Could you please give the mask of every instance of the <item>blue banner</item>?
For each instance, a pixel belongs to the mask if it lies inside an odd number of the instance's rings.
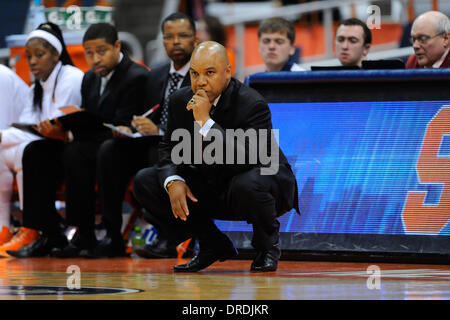
[[[281,232],[379,234],[417,234],[450,235],[450,111],[450,101],[385,101],[379,102],[284,103],[271,103],[273,128],[279,130],[279,144],[292,166],[298,183],[301,216],[292,211],[280,217]],[[216,221],[222,231],[252,231],[252,227],[244,222]]]

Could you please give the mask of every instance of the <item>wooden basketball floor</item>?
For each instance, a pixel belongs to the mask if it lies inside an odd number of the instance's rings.
[[[93,300],[275,300],[359,300],[450,299],[450,266],[444,265],[330,262],[298,261],[280,261],[278,271],[269,273],[249,273],[251,260],[232,260],[214,264],[201,272],[180,274],[172,271],[173,265],[186,262],[188,260],[168,259],[116,258],[112,259],[80,259],[30,258],[26,259],[0,258],[0,299],[13,300],[70,300],[74,299]],[[376,272],[371,270],[378,270],[379,278],[374,278]]]

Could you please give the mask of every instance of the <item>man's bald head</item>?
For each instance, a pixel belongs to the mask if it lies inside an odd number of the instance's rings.
[[[438,11],[428,11],[418,16],[415,20],[412,26],[417,25],[415,26],[422,25],[430,25],[434,28],[436,33],[449,33],[450,31],[450,21],[448,17],[444,14]]]
[[[193,52],[191,59],[191,61],[194,59],[204,59],[204,55],[209,56],[217,55],[218,61],[219,62],[224,63],[225,66],[229,64],[228,55],[225,47],[219,43],[214,41],[205,41],[196,46]],[[197,57],[194,56],[198,54],[199,56]]]
[[[211,103],[225,90],[229,83],[231,78],[231,69],[225,47],[218,43],[213,41],[206,41],[199,44],[194,50],[191,57],[190,69],[191,83],[192,89],[194,93],[201,89],[205,91],[207,94]]]
[[[413,47],[418,60],[418,64],[422,67],[432,67],[435,62],[439,61],[449,47],[450,19],[444,14],[437,11],[428,11],[417,17],[414,22],[411,29],[411,36],[414,41],[413,43]]]

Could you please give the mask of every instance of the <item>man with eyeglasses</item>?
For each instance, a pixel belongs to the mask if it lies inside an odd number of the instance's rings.
[[[429,11],[416,18],[412,26],[411,33],[411,41],[415,53],[409,57],[405,68],[450,68],[450,42],[449,38],[450,34],[450,19],[444,14],[437,11]]]
[[[372,40],[372,35],[370,30],[364,22],[355,18],[351,18],[341,22],[337,29],[335,41],[336,55],[342,65],[350,67],[356,66],[360,67],[362,66],[362,62],[366,57],[370,49]]]
[[[160,108],[156,109],[150,118],[142,117],[135,117],[134,124],[137,130],[144,127],[148,127],[144,133],[149,134],[164,134],[166,128],[167,114],[167,104],[169,95],[175,90],[190,85],[190,78],[189,73],[190,63],[189,63],[192,52],[196,44],[196,29],[194,20],[189,16],[183,13],[177,12],[166,17],[161,25],[161,29],[163,36],[163,44],[170,61],[163,65],[152,69],[150,73],[147,87],[149,91],[146,102],[149,108],[159,104]]]

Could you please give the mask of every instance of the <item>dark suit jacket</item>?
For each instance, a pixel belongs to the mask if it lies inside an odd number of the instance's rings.
[[[147,109],[151,108],[158,104],[161,106],[159,108],[149,116],[154,123],[158,125],[160,122],[161,112],[165,97],[165,94],[168,83],[170,67],[170,62],[161,66],[152,69],[149,73],[147,78],[146,91],[146,96],[145,105]],[[188,72],[182,82],[181,87],[190,86],[190,76]]]
[[[418,65],[418,60],[415,54],[412,54],[409,58],[406,64],[406,67],[407,69],[412,68],[423,68]],[[439,68],[450,68],[450,50],[449,52],[442,63]]]
[[[101,96],[99,94],[101,83],[101,77],[91,70],[86,73],[83,79],[81,88],[82,98],[82,108],[100,117],[105,122],[117,125],[122,125],[129,126],[133,115],[140,114],[145,112],[145,87],[148,74],[148,70],[144,67],[133,62],[124,54],[122,61],[117,65],[111,78],[108,82]],[[75,135],[76,139],[97,139],[101,140],[112,137],[110,128],[103,131],[87,132]]]
[[[159,162],[158,166],[159,180],[162,186],[167,177],[173,175],[179,175],[183,177],[183,170],[195,170],[199,172],[199,177],[215,187],[217,191],[221,192],[225,191],[231,179],[236,175],[256,167],[269,166],[263,164],[259,161],[256,163],[248,161],[250,153],[255,151],[254,146],[250,146],[247,139],[245,144],[234,142],[233,153],[236,157],[237,152],[245,152],[246,164],[226,164],[227,149],[226,144],[230,144],[230,139],[217,139],[222,146],[224,158],[223,164],[217,164],[195,163],[195,152],[200,152],[194,150],[194,130],[198,130],[199,126],[194,126],[195,122],[192,111],[187,111],[185,107],[194,94],[189,86],[181,89],[172,95],[169,104],[168,128],[159,149]],[[212,128],[217,130],[225,137],[225,129],[255,129],[257,133],[259,129],[266,129],[270,133],[272,127],[270,110],[263,97],[256,91],[246,86],[232,78],[229,85],[222,94],[217,105],[213,109],[211,117],[215,122]],[[171,136],[173,131],[180,128],[187,129],[192,139],[189,162],[176,165],[172,162],[171,155],[172,150],[180,141],[171,141]],[[278,153],[278,164],[287,166],[288,170],[279,171],[275,176],[280,182],[295,178],[285,156],[276,143],[275,149]],[[289,199],[284,199],[285,205],[279,206],[285,209],[298,208],[297,189],[295,193],[295,199],[291,199],[292,190],[281,190],[280,194],[287,194]],[[270,134],[268,140],[259,142],[261,137],[257,137],[257,146],[264,142],[270,152]],[[203,151],[206,146],[211,142],[203,142]],[[282,182],[279,188],[283,188]]]

